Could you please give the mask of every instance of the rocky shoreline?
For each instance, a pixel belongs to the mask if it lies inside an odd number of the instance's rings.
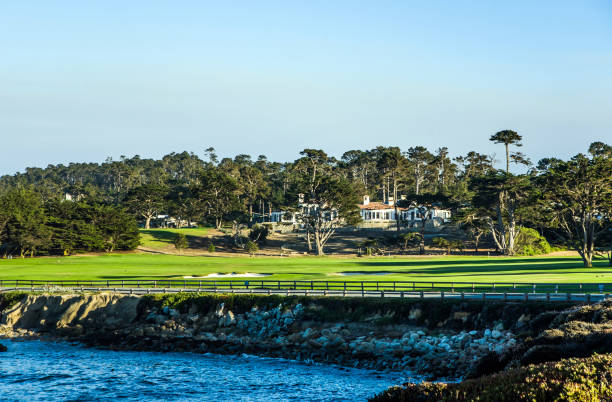
[[[209,352],[221,354],[249,354],[317,362],[384,371],[405,372],[407,376],[433,380],[458,380],[507,366],[525,351],[528,334],[549,323],[554,317],[549,313],[550,306],[539,306],[533,303],[502,304],[480,303],[453,303],[336,299],[332,298],[288,298],[257,296],[172,295],[152,297],[125,296],[103,293],[71,295],[22,295],[9,306],[3,306],[0,330],[1,337],[51,337],[80,342],[90,346],[126,350]]]

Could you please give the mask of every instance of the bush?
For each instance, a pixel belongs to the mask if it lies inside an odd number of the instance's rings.
[[[437,247],[440,248],[445,249],[449,254],[451,249],[452,245],[447,239],[440,237],[436,237],[432,239],[432,244]]]
[[[534,229],[530,228],[522,227],[516,239],[516,245],[515,250],[516,254],[530,256],[550,253],[552,250],[550,245],[547,240]]]
[[[181,233],[177,233],[175,237],[173,242],[175,247],[179,252],[180,253],[182,249],[187,248],[188,244],[187,238],[185,234]]]
[[[265,244],[267,239],[267,237],[269,234],[269,230],[268,226],[261,225],[259,224],[255,224],[251,229],[249,235],[250,240],[261,244]]]
[[[211,242],[208,247],[208,252],[213,253],[215,252],[215,245]]]
[[[587,358],[576,358],[512,369],[504,372],[458,383],[434,383],[406,384],[388,389],[370,400],[375,402],[392,401],[487,401],[595,401],[612,399],[612,354],[594,356]]]
[[[252,241],[248,241],[246,244],[246,249],[248,253],[252,256],[259,251],[259,247],[256,243]]]

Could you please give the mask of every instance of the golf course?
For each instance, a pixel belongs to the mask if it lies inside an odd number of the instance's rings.
[[[90,255],[86,256],[52,257],[0,260],[0,279],[91,280],[135,279],[181,279],[185,277],[231,276],[214,274],[234,274],[231,278],[265,275],[266,280],[316,280],[441,281],[476,282],[596,283],[612,282],[612,270],[604,259],[596,261],[593,268],[584,269],[580,259],[571,257],[483,257],[465,256],[427,257],[312,257],[305,256],[291,257],[250,257],[186,256],[136,253],[130,254]]]

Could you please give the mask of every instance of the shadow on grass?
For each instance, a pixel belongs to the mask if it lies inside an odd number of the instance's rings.
[[[152,237],[154,241],[164,243],[168,245],[172,245],[176,237],[179,232],[175,232],[164,230],[156,230],[141,230],[140,233],[148,235]],[[205,238],[188,234],[186,236],[189,246],[188,248],[200,248],[208,245],[208,240]]]

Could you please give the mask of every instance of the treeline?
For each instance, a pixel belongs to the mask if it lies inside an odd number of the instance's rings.
[[[108,160],[101,164],[77,164],[50,166],[44,169],[28,168],[26,172],[0,178],[0,192],[7,193],[16,189],[34,191],[44,205],[60,202],[68,194],[75,200],[86,200],[87,205],[99,204],[127,210],[146,227],[158,214],[167,214],[183,222],[199,222],[221,227],[229,221],[235,226],[251,225],[274,210],[289,210],[297,213],[305,231],[309,248],[322,255],[326,243],[339,225],[359,222],[359,212],[356,205],[366,193],[375,201],[395,200],[398,207],[419,206],[426,208],[441,206],[452,210],[455,221],[476,244],[486,238],[502,253],[510,255],[516,253],[516,240],[523,227],[532,228],[552,242],[574,248],[582,255],[586,266],[590,266],[597,249],[609,246],[612,190],[611,146],[600,142],[592,143],[587,152],[577,155],[568,161],[546,158],[533,165],[527,157],[516,150],[522,139],[515,131],[503,130],[491,136],[489,140],[502,145],[505,151],[504,169],[496,169],[492,157],[474,151],[452,159],[446,147],[432,151],[418,145],[402,151],[399,147],[379,147],[369,150],[349,150],[339,160],[318,149],[304,149],[295,161],[286,163],[272,162],[262,155],[255,159],[245,154],[219,160],[213,148],[207,149],[204,160],[192,153],[169,154],[159,160],[123,157],[118,161]],[[511,163],[528,166],[528,173],[516,175],[509,172]],[[306,212],[297,206],[300,193],[310,207]],[[397,221],[398,233],[407,227]]]
[[[5,255],[32,256],[36,255],[57,254],[69,255],[75,252],[129,250],[136,248],[139,243],[139,233],[137,223],[133,216],[117,206],[84,201],[74,202],[64,202],[57,200],[45,200],[36,192],[24,189],[13,189],[0,196],[0,251]]]

